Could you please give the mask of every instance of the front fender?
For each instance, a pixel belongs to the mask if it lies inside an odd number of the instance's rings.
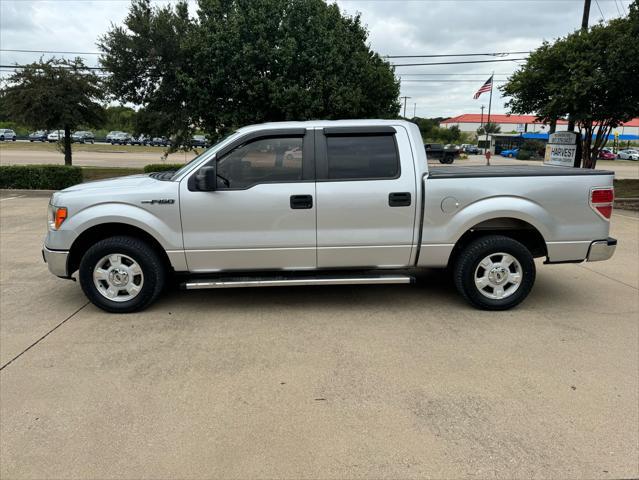
[[[72,213],[58,231],[49,231],[45,243],[49,249],[68,250],[76,239],[85,231],[94,226],[110,223],[119,223],[137,227],[154,237],[165,250],[174,250],[183,249],[179,212],[178,205],[167,206],[151,205],[148,209],[126,203],[114,202],[109,202],[89,206],[78,212]],[[119,234],[115,230],[114,235]]]

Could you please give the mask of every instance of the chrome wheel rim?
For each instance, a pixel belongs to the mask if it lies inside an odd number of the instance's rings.
[[[126,302],[136,297],[140,292],[144,283],[144,276],[140,266],[132,257],[119,253],[115,253],[103,257],[97,262],[93,272],[93,278],[94,284],[99,293],[109,300],[116,302]]]
[[[500,252],[491,254],[482,259],[475,270],[474,278],[475,286],[482,295],[490,299],[501,300],[513,295],[519,289],[522,279],[522,268],[520,262],[513,256],[507,253]]]

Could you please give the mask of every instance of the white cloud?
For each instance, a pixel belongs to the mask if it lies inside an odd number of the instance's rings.
[[[405,55],[516,51],[527,51],[540,45],[544,41],[566,35],[579,27],[583,2],[578,0],[332,0],[347,14],[361,13],[362,20],[369,30],[371,47],[383,55]],[[19,49],[81,51],[95,52],[97,38],[108,30],[112,23],[120,24],[128,12],[129,0],[0,0],[0,49]],[[513,72],[518,65],[513,62],[477,64],[409,67],[397,67],[397,74],[402,76],[402,95],[410,95],[407,112],[413,113],[413,103],[417,102],[417,114],[421,116],[451,116],[467,112],[479,112],[480,106],[489,102],[486,93],[477,101],[471,99],[474,93],[488,77],[491,71],[508,74]],[[37,59],[40,54],[0,52],[0,64],[26,63]],[[437,59],[397,59],[393,63],[421,63],[443,61],[489,59],[489,57],[448,57]],[[618,16],[617,6],[613,0],[598,0],[606,20]],[[495,113],[504,112],[503,101],[496,89],[492,107]],[[591,24],[602,18],[594,2],[591,9]],[[98,57],[86,54],[87,65],[95,65]],[[412,80],[466,80],[453,82],[427,82],[407,81]],[[419,74],[478,74],[446,76],[415,76]],[[627,10],[631,0],[620,0]],[[189,9],[194,13],[197,5],[192,1]]]

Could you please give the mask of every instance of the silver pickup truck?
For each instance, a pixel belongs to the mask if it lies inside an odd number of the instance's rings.
[[[241,128],[178,170],[80,184],[53,194],[49,209],[49,226],[42,253],[53,275],[72,279],[75,272],[87,297],[98,307],[111,312],[131,312],[145,308],[157,298],[167,284],[178,278],[185,289],[274,286],[411,283],[418,268],[449,268],[457,288],[466,300],[478,308],[501,310],[515,306],[529,294],[535,279],[535,257],[545,258],[547,264],[604,260],[612,257],[617,241],[608,237],[614,192],[613,172],[545,166],[437,167],[429,170],[418,126],[404,121],[356,120],[271,123]]]

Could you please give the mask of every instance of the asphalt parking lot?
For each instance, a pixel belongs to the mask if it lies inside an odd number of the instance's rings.
[[[615,212],[611,232],[620,241],[616,255],[606,263],[539,266],[537,283],[526,303],[511,312],[480,312],[467,306],[437,271],[424,274],[415,286],[309,287],[172,292],[144,313],[120,316],[105,314],[88,303],[77,284],[50,276],[40,256],[48,198],[2,192],[0,199],[0,478],[425,478],[639,478],[639,216],[630,212]]]

